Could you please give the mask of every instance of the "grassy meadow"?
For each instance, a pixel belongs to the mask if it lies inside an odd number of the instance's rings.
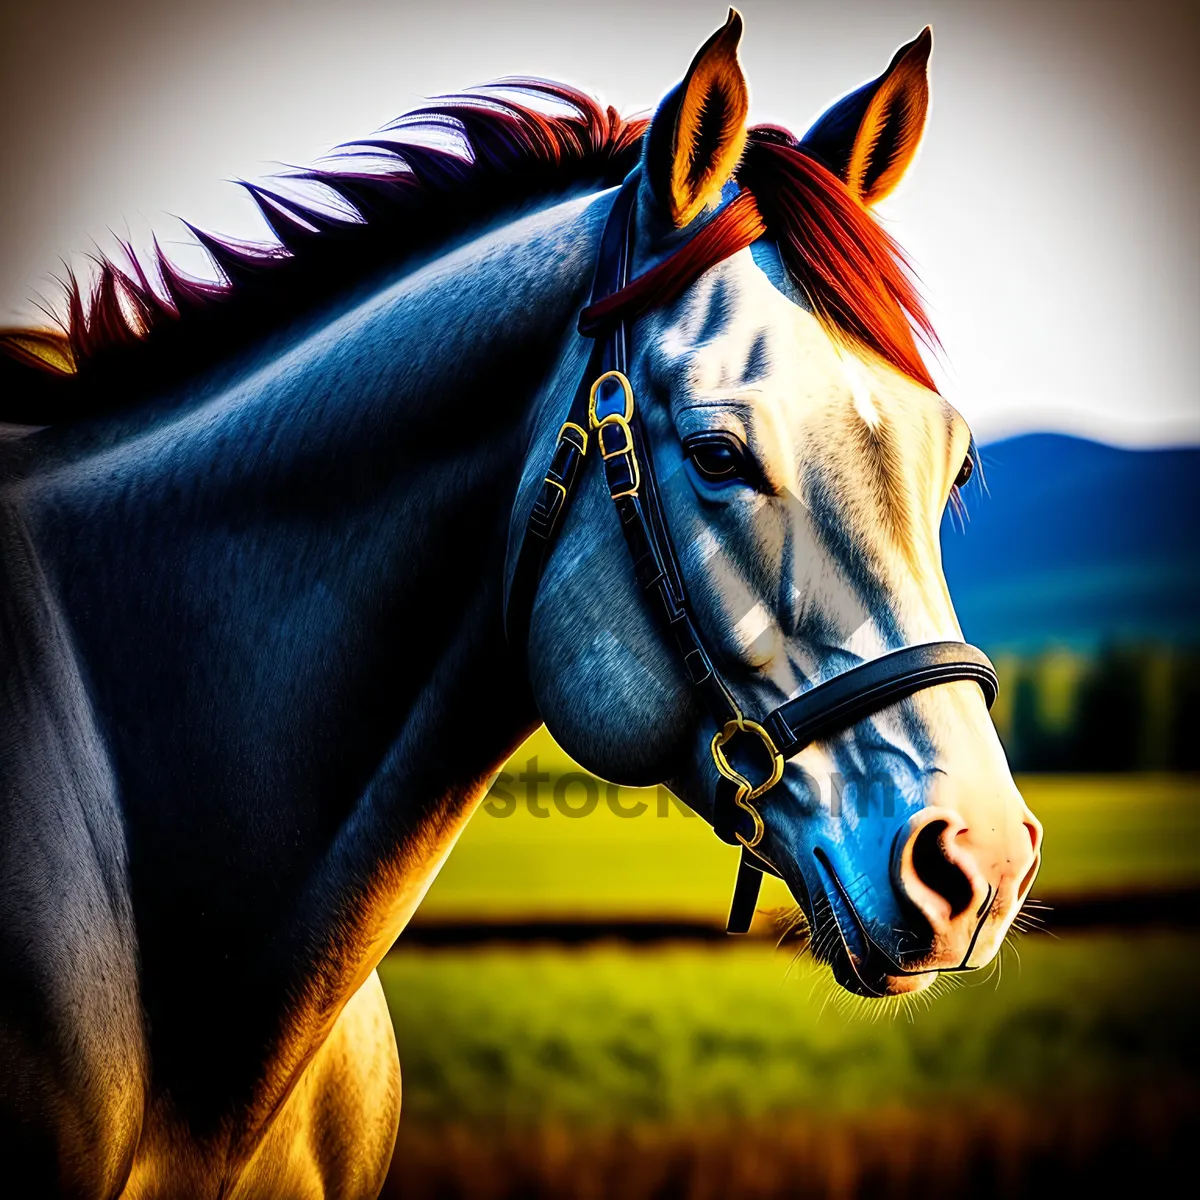
[[[404,1114],[386,1196],[698,1197],[822,1195],[1032,1195],[1062,1187],[1152,1185],[1189,1157],[1200,1104],[1195,1082],[1200,1053],[1196,1022],[1200,935],[1159,932],[1136,935],[1081,934],[1060,942],[1034,934],[1005,956],[1003,974],[957,987],[925,1004],[874,1010],[830,990],[826,975],[759,940],[722,947],[428,950],[395,953],[381,966],[403,1064]]]
[[[1150,1079],[1169,1089],[1180,1089],[1200,1064],[1200,1030],[1195,1022],[1200,934],[1149,932],[1142,935],[1083,934],[1064,940],[1029,935],[1005,955],[1002,970],[925,1001],[871,1005],[832,989],[824,972],[767,943],[744,940],[733,946],[629,948],[613,944],[577,949],[418,950],[389,956],[380,972],[395,1018],[403,1068],[406,1118],[421,1123],[466,1122],[488,1128],[537,1126],[549,1115],[574,1129],[623,1121],[698,1122],[802,1112],[826,1117],[905,1105],[937,1110],[965,1104],[984,1093],[1016,1105],[1127,1091]]]
[[[705,823],[660,790],[613,789],[592,780],[590,794],[580,772],[542,729],[515,754],[486,802],[470,823],[421,907],[417,922],[511,920],[538,918],[671,918],[721,922],[725,916],[737,860],[736,850],[720,842]],[[1034,896],[1050,899],[1200,885],[1200,777],[1183,775],[1020,776],[1022,794],[1045,827],[1045,853]],[[763,895],[764,908],[792,903],[781,882],[767,879]],[[555,805],[556,792],[564,810],[583,810],[594,797],[596,806],[584,816],[568,816]],[[532,786],[534,807],[548,815],[534,816],[527,800]],[[535,772],[545,778],[533,783],[519,777]]]
[[[905,1003],[867,1004],[837,990],[804,956],[764,938],[637,947],[615,941],[582,946],[493,944],[457,949],[400,943],[379,969],[396,1026],[404,1079],[404,1115],[386,1196],[565,1197],[1032,1194],[1086,1186],[1147,1186],[1189,1155],[1199,1114],[1200,931],[1165,927],[1024,935],[1008,946],[995,969]],[[719,924],[725,915],[736,855],[663,795],[621,788],[614,801],[637,816],[616,815],[602,785],[586,785],[543,733],[518,753],[493,792],[493,808],[474,817],[417,918],[423,925],[551,920],[672,919]],[[1035,893],[1054,902],[1200,887],[1200,780],[1179,776],[1038,777],[1019,780],[1046,829],[1046,859]],[[534,801],[547,815],[532,815],[522,774],[537,755]],[[556,786],[564,808],[596,807],[585,816],[566,816],[555,805]],[[764,896],[764,906],[789,903],[780,885]]]

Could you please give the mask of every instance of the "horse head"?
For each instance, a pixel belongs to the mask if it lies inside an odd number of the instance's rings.
[[[772,128],[746,130],[747,88],[737,56],[742,21],[733,12],[660,105],[645,137],[633,203],[632,275],[645,274],[751,188],[767,233],[704,271],[679,294],[630,321],[626,369],[661,498],[661,511],[700,638],[740,712],[761,715],[853,667],[905,646],[963,640],[941,566],[939,533],[947,505],[974,468],[968,425],[935,388],[916,349],[912,326],[929,331],[898,251],[869,211],[893,189],[915,155],[927,112],[929,30],[898,51],[885,73],[834,104],[801,140]],[[813,948],[844,987],[869,997],[921,990],[941,972],[976,970],[994,958],[1038,871],[1041,831],[1014,784],[978,683],[962,679],[924,688],[804,747],[783,765],[781,780],[754,800],[759,835],[738,837],[785,879],[811,924]],[[603,777],[635,785],[665,781],[691,808],[717,824],[722,773],[713,753],[715,725],[637,578],[594,451],[581,465],[582,482],[548,554],[530,620],[529,671],[539,709],[555,739],[579,762]],[[555,373],[540,408],[561,413],[563,369]],[[574,337],[563,360],[577,361]]]

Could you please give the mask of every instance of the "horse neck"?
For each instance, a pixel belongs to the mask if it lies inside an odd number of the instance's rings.
[[[537,721],[524,676],[513,671],[502,631],[502,581],[509,517],[528,446],[531,403],[584,296],[602,212],[578,199],[522,220],[406,276],[270,360],[247,364],[228,386],[204,388],[113,429],[48,439],[41,463],[10,488],[68,623],[111,754],[126,825],[143,963],[189,981],[156,1018],[194,1030],[221,976],[266,974],[263,990],[301,992],[317,973],[329,1006],[371,968],[406,921],[490,775]],[[270,930],[272,954],[262,961],[263,932]]]

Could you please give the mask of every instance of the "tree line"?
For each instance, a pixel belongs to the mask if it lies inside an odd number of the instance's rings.
[[[1110,644],[1090,653],[1058,648],[1027,655],[1000,653],[994,655],[1002,689],[992,714],[1014,770],[1032,772],[1200,771],[1200,650],[1148,645]]]

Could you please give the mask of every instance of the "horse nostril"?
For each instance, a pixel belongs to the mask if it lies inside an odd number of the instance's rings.
[[[1033,853],[1036,856],[1040,848],[1042,837],[1042,830],[1040,824],[1032,820],[1028,820],[1023,823],[1029,837]]]
[[[1040,864],[1040,849],[1042,837],[1042,830],[1040,824],[1034,820],[1026,820],[1023,824],[1029,837],[1032,854],[1031,862],[1018,890],[1018,900],[1024,900],[1038,872]]]
[[[1040,860],[1035,854],[1035,856],[1019,887],[1017,895],[1019,900],[1023,901],[1037,875],[1040,864]]]
[[[931,821],[920,830],[913,845],[912,866],[917,876],[924,885],[947,901],[950,906],[952,919],[970,908],[974,893],[970,882],[962,870],[947,858],[943,844],[943,835],[947,828],[947,821]]]

